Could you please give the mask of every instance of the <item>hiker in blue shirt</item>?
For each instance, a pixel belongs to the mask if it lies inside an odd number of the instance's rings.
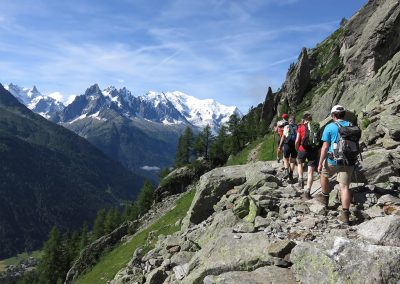
[[[337,180],[340,186],[342,207],[342,213],[339,217],[339,221],[349,225],[349,220],[350,214],[349,210],[351,201],[351,193],[349,187],[354,169],[354,166],[339,164],[333,159],[333,154],[338,142],[339,134],[339,127],[337,123],[343,126],[349,126],[350,122],[344,120],[345,114],[345,108],[339,105],[335,105],[331,111],[331,116],[334,122],[327,125],[323,131],[322,138],[323,143],[318,168],[318,173],[320,173],[321,193],[317,198],[326,208],[329,202],[329,194],[330,190],[329,185],[329,178],[333,176],[336,172],[337,176]]]

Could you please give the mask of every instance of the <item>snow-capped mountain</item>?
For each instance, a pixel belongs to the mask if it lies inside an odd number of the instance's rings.
[[[51,97],[42,95],[37,89],[35,85],[33,88],[22,88],[17,85],[12,84],[5,85],[4,87],[23,104],[33,111],[39,114],[48,119],[54,114],[63,110],[65,107],[62,102],[60,102]]]
[[[235,106],[227,107],[211,99],[201,100],[178,91],[163,93],[151,91],[142,96],[135,97],[130,91],[125,88],[119,90],[112,86],[101,91],[98,85],[96,84],[86,90],[84,94],[76,97],[74,101],[58,114],[58,118],[54,122],[71,124],[81,120],[89,118],[105,121],[114,118],[116,114],[129,119],[137,118],[167,125],[178,124],[186,124],[198,128],[202,128],[209,124],[214,132],[217,132],[221,125],[227,122],[232,114],[241,115],[240,111]]]

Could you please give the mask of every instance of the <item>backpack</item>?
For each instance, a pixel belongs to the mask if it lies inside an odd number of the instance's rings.
[[[296,139],[297,133],[297,125],[295,124],[287,124],[289,125],[285,126],[284,135],[284,143],[289,143],[293,142],[294,143]]]
[[[338,136],[338,142],[333,144],[333,158],[338,164],[349,165],[355,165],[358,159],[358,157],[361,153],[359,145],[359,141],[361,137],[361,130],[358,126],[354,126],[350,124],[349,126],[343,126],[336,122],[334,123],[339,127]]]
[[[305,134],[301,142],[301,144],[306,151],[316,150],[316,149],[320,148],[322,144],[321,141],[321,130],[319,125],[320,124],[312,121],[307,123],[307,125],[304,124],[305,130]]]

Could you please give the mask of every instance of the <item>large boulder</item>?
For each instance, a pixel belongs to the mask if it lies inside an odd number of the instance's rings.
[[[400,247],[400,216],[390,215],[391,216],[379,217],[375,218],[367,222],[362,223],[358,227],[357,232],[361,237],[374,243],[375,244],[392,246],[396,246]]]
[[[194,199],[186,217],[183,222],[183,226],[187,228],[192,224],[198,224],[209,217],[214,211],[213,206],[218,203],[218,202],[224,194],[235,186],[243,184],[246,180],[245,166],[231,166],[227,167],[217,168],[201,176]]]
[[[359,174],[360,181],[365,182],[371,184],[388,181],[388,178],[393,175],[396,171],[396,169],[392,161],[393,159],[389,151],[378,149],[380,150],[372,150],[362,153],[363,159],[361,163],[362,168],[361,168],[360,172],[355,174]]]
[[[386,134],[390,137],[395,140],[400,140],[400,116],[396,115],[385,115],[380,117],[380,120],[379,125]]]
[[[230,228],[222,231],[219,235],[208,242],[194,257],[189,264],[189,268],[188,275],[183,279],[181,283],[203,283],[204,278],[209,275],[218,275],[225,272],[234,271],[249,271],[254,270],[260,267],[273,264],[273,257],[269,255],[267,249],[268,241],[264,233],[241,234],[241,238],[235,238],[235,234],[232,233]]]
[[[292,269],[297,279],[302,283],[392,283],[394,284],[400,282],[400,267],[399,263],[400,255],[400,248],[391,246],[382,246],[374,245],[361,241],[354,241],[344,238],[336,237],[324,240],[322,243],[302,243],[297,245],[291,252]]]
[[[276,266],[265,266],[257,269],[253,271],[235,271],[223,273],[219,275],[210,275],[204,278],[204,284],[241,284],[245,283],[258,284],[262,284],[266,283],[273,284],[278,284],[285,283],[287,284],[296,283],[295,279],[291,270],[285,268],[281,268]]]
[[[214,207],[227,192],[236,186],[245,184],[246,182],[245,188],[253,190],[269,182],[275,184],[280,181],[273,175],[277,172],[271,165],[270,162],[257,162],[244,165],[223,167],[215,169],[201,176],[194,199],[188,213],[183,222],[183,227],[186,228],[193,224],[198,224],[207,219],[214,211]]]

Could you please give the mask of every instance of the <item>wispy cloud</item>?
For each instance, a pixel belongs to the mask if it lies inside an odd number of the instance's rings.
[[[150,89],[165,90],[180,90],[201,98],[212,97],[226,104],[237,104],[243,106],[244,110],[264,97],[267,86],[277,87],[282,83],[289,63],[295,60],[300,50],[306,43],[312,45],[320,41],[337,27],[339,18],[343,17],[343,9],[338,9],[337,15],[326,9],[318,12],[327,14],[323,17],[307,11],[315,8],[305,1],[293,0],[259,0],[239,1],[217,0],[191,1],[182,0],[166,1],[123,0],[114,2],[89,0],[79,1],[75,0],[65,1],[36,0],[34,5],[29,5],[30,0],[3,0],[0,15],[0,79],[30,86],[35,84],[46,93],[81,94],[90,84],[97,83],[104,87],[108,85],[124,85],[139,95]],[[325,0],[343,8],[349,3],[344,0]],[[64,96],[62,100],[68,100],[68,96]],[[306,14],[314,17],[307,18]]]

